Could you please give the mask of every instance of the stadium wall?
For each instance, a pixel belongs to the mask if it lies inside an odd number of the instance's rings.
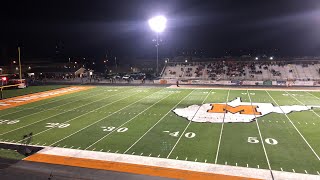
[[[233,80],[229,81],[223,80],[218,81],[216,80],[179,80],[179,84],[193,84],[222,85],[242,85],[257,86],[261,85],[268,86],[306,86],[310,87],[311,86],[319,86],[320,88],[320,81],[282,81],[284,80],[278,81],[249,81]],[[154,83],[157,84],[176,84],[177,80],[178,79],[160,79],[158,80],[154,80]]]

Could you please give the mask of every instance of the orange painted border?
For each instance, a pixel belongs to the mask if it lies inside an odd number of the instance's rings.
[[[46,91],[36,93],[20,96],[15,97],[2,100],[0,100],[0,103],[5,103],[10,105],[4,106],[0,106],[0,110],[6,109],[19,106],[22,105],[27,104],[38,101],[55,97],[73,93],[89,89],[94,88],[93,86],[69,86],[71,87],[62,88]],[[18,99],[25,98],[32,96],[43,95],[41,94],[49,93],[53,93],[59,91],[65,90],[71,88],[79,88],[79,89],[62,93],[57,94],[53,95],[50,95],[46,97],[40,97],[33,99],[22,101],[21,102],[17,101]],[[16,99],[16,102],[12,102],[15,101]]]
[[[134,164],[125,163],[108,161],[97,160],[81,158],[70,157],[53,155],[43,154],[35,154],[24,159],[24,160],[28,161],[45,163],[72,166],[95,169],[130,173],[147,175],[181,179],[192,180],[200,180],[198,179],[209,180],[242,180],[246,179],[257,180],[254,178],[249,178],[234,176],[218,174],[192,171],[169,168],[151,166]]]

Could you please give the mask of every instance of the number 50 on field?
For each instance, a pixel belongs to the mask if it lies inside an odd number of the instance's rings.
[[[278,141],[272,138],[266,138],[265,141],[267,144],[274,145],[278,144]],[[257,137],[248,137],[248,138],[247,142],[252,143],[259,143],[260,142]]]

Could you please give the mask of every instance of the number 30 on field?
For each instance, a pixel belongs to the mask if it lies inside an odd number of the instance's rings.
[[[278,141],[272,138],[266,138],[265,141],[267,144],[274,145],[278,144]],[[248,137],[248,142],[251,143],[259,143],[259,141],[257,137]]]

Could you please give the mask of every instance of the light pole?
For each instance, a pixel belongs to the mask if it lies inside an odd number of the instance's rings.
[[[150,19],[149,19],[148,23],[152,31],[156,32],[156,54],[157,58],[156,73],[158,76],[159,72],[159,68],[158,70],[159,62],[159,33],[163,32],[165,30],[166,26],[167,19],[163,16],[156,16]]]

